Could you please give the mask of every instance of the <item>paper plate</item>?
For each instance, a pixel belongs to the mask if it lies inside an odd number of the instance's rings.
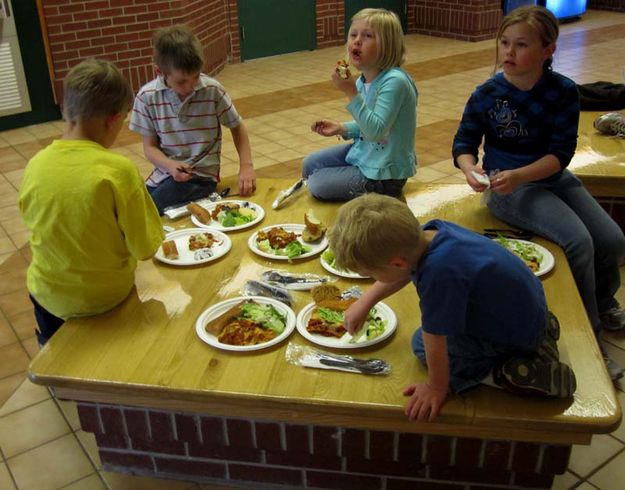
[[[218,259],[224,255],[230,250],[232,243],[229,237],[225,234],[219,231],[213,229],[209,230],[201,228],[185,228],[166,235],[165,240],[174,240],[179,254],[179,259],[170,259],[165,257],[161,246],[157,251],[154,257],[160,261],[171,265],[182,266],[197,265],[213,261]],[[199,253],[199,250],[189,250],[188,240],[191,235],[205,233],[211,233],[216,241],[210,249],[200,249],[203,250],[209,250],[211,255]]]
[[[311,249],[310,251],[299,256],[295,257],[290,260],[297,260],[310,257],[319,254],[328,246],[328,242],[325,236],[317,242],[309,243],[302,240],[301,235],[305,228],[305,224],[278,224],[263,228],[259,231],[266,231],[272,228],[281,227],[287,231],[296,233],[298,236],[297,240]],[[255,253],[266,258],[277,260],[281,260],[288,261],[289,259],[286,255],[282,255],[266,252],[258,248],[256,240],[258,233],[257,231],[248,238],[248,247]]]
[[[283,303],[272,298],[256,296],[246,296],[225,300],[212,306],[204,311],[198,318],[196,322],[196,332],[201,340],[212,346],[223,350],[234,351],[251,351],[264,349],[279,343],[290,335],[295,328],[296,320],[296,316],[292,309]],[[245,346],[239,346],[220,343],[216,336],[205,331],[205,325],[210,321],[228,310],[237,304],[250,299],[260,304],[269,304],[273,306],[282,314],[286,316],[286,323],[284,331],[279,335],[272,339],[264,343]]]
[[[249,201],[235,200],[223,200],[201,205],[201,206],[211,213],[212,213],[217,206],[221,204],[237,204],[243,208],[248,208],[256,212],[256,217],[250,222],[238,225],[228,227],[224,226],[217,220],[212,220],[207,224],[203,223],[192,214],[191,219],[194,224],[199,227],[204,228],[216,229],[224,232],[240,230],[254,226],[264,218],[265,212],[261,205]]]

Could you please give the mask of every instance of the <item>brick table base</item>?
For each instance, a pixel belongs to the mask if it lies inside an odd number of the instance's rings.
[[[97,403],[77,402],[82,429],[95,434],[103,467],[108,470],[156,477],[181,479],[202,482],[216,482],[253,488],[286,488],[382,490],[434,489],[533,488],[550,488],[555,474],[562,474],[567,467],[572,446],[389,432],[314,425],[298,425],[289,423],[166,411]]]

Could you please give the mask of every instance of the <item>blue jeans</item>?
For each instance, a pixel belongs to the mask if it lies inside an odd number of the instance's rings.
[[[535,183],[524,185],[508,195],[500,195],[492,193],[488,205],[491,212],[499,219],[519,228],[531,231],[552,241],[563,248],[593,329],[598,334],[601,328],[599,314],[619,304],[613,297],[620,285],[619,264],[625,252],[625,238],[621,229],[589,193],[578,178],[565,169],[560,178],[554,183]]]
[[[346,201],[366,193],[373,192],[394,197],[399,197],[407,179],[371,180],[364,176],[358,168],[346,162],[346,156],[352,144],[345,144],[320,150],[305,157],[303,161],[302,175],[307,181],[308,188],[313,196],[319,200],[340,201]]]
[[[33,304],[35,317],[38,327],[35,331],[39,346],[44,346],[47,342],[60,327],[64,324],[65,320],[55,316],[40,305],[30,293],[29,298]]]
[[[163,215],[165,209],[169,207],[181,205],[204,198],[216,190],[217,183],[211,179],[205,178],[195,178],[186,182],[177,182],[171,176],[155,187],[146,186],[149,194],[150,194],[160,214]]]

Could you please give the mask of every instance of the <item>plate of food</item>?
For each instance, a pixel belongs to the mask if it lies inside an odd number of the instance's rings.
[[[249,201],[233,200],[223,200],[202,205],[195,203],[191,203],[187,205],[187,209],[191,212],[191,220],[197,227],[215,229],[226,232],[244,229],[253,226],[262,220],[265,216],[265,212],[262,206]]]
[[[323,268],[329,272],[338,276],[353,279],[366,279],[370,276],[363,276],[357,273],[350,270],[342,269],[337,268],[335,264],[335,258],[334,254],[331,249],[327,248],[321,255],[320,262]]]
[[[212,346],[223,350],[234,351],[250,351],[264,349],[279,343],[290,335],[295,328],[296,319],[295,314],[291,308],[277,300],[271,298],[258,296],[248,296],[228,299],[214,305],[204,311],[198,318],[196,322],[196,332],[201,340]]]
[[[230,249],[232,244],[230,238],[225,234],[216,230],[207,231],[206,229],[198,228],[186,228],[167,234],[164,241],[155,254],[155,258],[160,261],[172,265],[183,266],[196,265],[216,260],[226,254]]]
[[[280,224],[266,227],[253,234],[249,237],[248,244],[249,248],[255,253],[266,258],[280,260],[292,261],[294,259],[299,259],[311,257],[322,252],[328,245],[327,238],[323,236],[316,240],[307,242],[303,239],[303,234],[306,229],[306,225],[302,224]]]
[[[549,250],[535,243],[528,241],[519,239],[507,238],[500,235],[492,239],[500,244],[524,261],[536,276],[541,276],[551,271],[555,264],[555,259]]]
[[[397,318],[392,309],[382,302],[376,304],[370,311],[367,319],[359,331],[352,335],[347,332],[343,324],[344,320],[344,312],[358,299],[354,297],[344,298],[337,287],[333,285],[323,285],[315,288],[311,291],[314,301],[303,308],[297,316],[296,327],[299,333],[311,342],[321,346],[345,349],[351,349],[364,347],[376,344],[383,341],[393,334],[397,326]]]

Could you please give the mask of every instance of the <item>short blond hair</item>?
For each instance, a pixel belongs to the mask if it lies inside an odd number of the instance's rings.
[[[153,61],[163,73],[168,74],[175,70],[179,70],[185,73],[192,74],[200,72],[204,65],[203,48],[198,38],[188,26],[181,24],[158,29],[153,36]]]
[[[112,63],[106,60],[88,59],[73,67],[64,79],[64,90],[63,113],[66,122],[77,122],[98,117],[128,112],[133,102],[133,92],[129,83],[118,68]]]
[[[405,203],[395,198],[374,193],[369,193],[356,198],[343,205],[339,210],[335,221],[328,234],[330,247],[334,253],[337,266],[344,269],[358,271],[360,267],[375,269],[388,265],[390,260],[399,256],[411,256],[420,241],[422,234],[420,223]]]
[[[405,61],[405,53],[406,53],[403,30],[399,18],[395,13],[385,9],[371,8],[366,8],[358,12],[352,17],[351,22],[359,20],[363,20],[368,23],[371,29],[375,32],[378,44],[378,50],[377,67],[382,70],[401,66]]]
[[[559,22],[552,12],[546,8],[541,6],[525,6],[514,9],[503,20],[499,28],[495,39],[496,43],[496,50],[495,71],[497,70],[499,59],[499,42],[505,30],[511,26],[520,23],[526,23],[537,32],[541,40],[543,47],[556,43],[559,35]],[[553,62],[553,57],[544,62],[543,69],[550,69]]]

